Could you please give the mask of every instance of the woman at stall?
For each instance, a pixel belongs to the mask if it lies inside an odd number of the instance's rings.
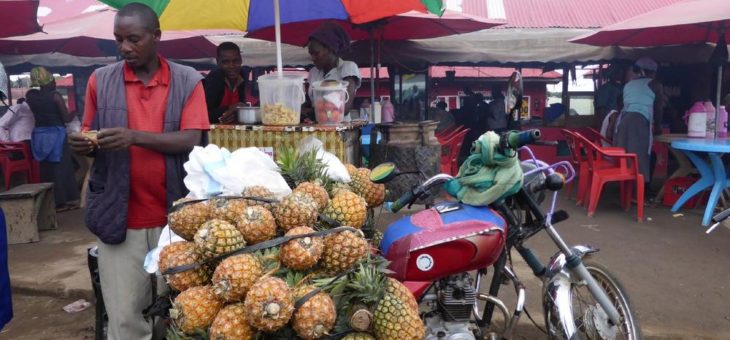
[[[347,50],[350,46],[350,36],[342,27],[332,22],[326,22],[310,34],[307,47],[314,66],[309,72],[308,81],[310,85],[308,93],[309,100],[305,105],[303,109],[303,120],[314,120],[314,116],[311,101],[313,95],[311,84],[317,81],[328,80],[333,80],[344,81],[348,83],[347,88],[349,98],[345,106],[345,113],[348,113],[352,108],[356,90],[360,87],[361,79],[357,64],[351,61],[346,61],[340,58],[341,53]]]
[[[641,57],[632,65],[633,79],[626,83],[623,89],[623,109],[620,116],[613,142],[617,146],[623,147],[629,153],[637,154],[639,172],[643,175],[645,183],[650,182],[651,176],[650,171],[651,167],[650,154],[653,133],[660,134],[664,101],[662,84],[655,78],[658,66],[655,61],[647,57]],[[647,184],[645,192],[645,197],[652,197]]]
[[[73,120],[75,115],[67,109],[64,99],[56,89],[56,84],[52,74],[43,67],[35,67],[30,71],[31,87],[39,88],[29,90],[26,95],[26,101],[29,105],[35,119],[35,127],[32,132],[31,139],[31,147],[34,158],[40,162],[40,178],[42,182],[53,182],[56,208],[60,211],[77,208],[80,194],[75,177],[72,156],[66,140],[66,129],[65,124]]]

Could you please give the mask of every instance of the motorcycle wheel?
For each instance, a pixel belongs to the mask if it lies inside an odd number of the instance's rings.
[[[579,339],[590,340],[598,339],[635,340],[641,340],[641,332],[627,293],[615,276],[604,266],[598,263],[584,259],[583,264],[599,285],[606,293],[618,311],[620,318],[620,324],[616,327],[606,327],[608,316],[598,304],[586,286],[581,284],[574,284],[571,290],[574,320],[579,333]],[[548,334],[560,334],[556,330],[552,329]]]

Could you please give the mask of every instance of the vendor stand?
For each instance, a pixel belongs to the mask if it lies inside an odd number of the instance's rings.
[[[295,147],[299,141],[307,137],[315,137],[323,143],[325,150],[333,154],[345,162],[360,166],[360,129],[368,123],[364,121],[354,121],[333,125],[306,125],[284,126],[249,125],[212,125],[209,134],[210,143],[226,148],[231,151],[241,148],[250,147],[258,147],[274,153],[281,147]]]

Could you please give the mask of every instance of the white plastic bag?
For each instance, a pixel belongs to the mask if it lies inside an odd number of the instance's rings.
[[[312,136],[301,139],[297,146],[298,151],[300,154],[314,149],[318,149],[317,158],[321,160],[326,166],[326,175],[332,180],[340,182],[349,183],[351,180],[350,176],[346,168],[339,158],[335,156],[335,155],[324,150],[323,143],[318,139]]]

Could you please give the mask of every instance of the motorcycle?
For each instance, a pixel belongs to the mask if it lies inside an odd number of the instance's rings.
[[[531,155],[531,159],[521,163],[524,174],[524,184],[515,195],[486,206],[472,206],[456,202],[443,202],[394,222],[385,231],[378,249],[390,263],[391,275],[406,285],[419,302],[428,340],[447,339],[455,340],[511,338],[525,306],[525,287],[512,269],[511,252],[516,250],[536,276],[542,280],[542,300],[547,336],[551,339],[641,339],[641,333],[626,291],[609,270],[589,258],[599,250],[584,245],[568,246],[553,225],[568,219],[568,213],[555,209],[558,191],[576,175],[569,162],[562,161],[551,165],[536,159],[526,145],[539,143],[539,129],[520,132],[507,132],[502,135],[499,144],[502,152],[516,152],[521,149]],[[396,212],[431,194],[431,190],[455,178],[449,175],[438,174],[413,187],[390,205],[389,210]],[[545,266],[526,245],[525,241],[544,230],[559,249]],[[370,176],[373,182],[384,183],[401,174],[393,163],[384,163],[374,168]],[[517,295],[516,306],[510,311],[499,297],[500,287],[510,281]],[[495,307],[505,316],[500,328],[492,324]],[[546,212],[540,208],[540,201],[552,192],[552,199]],[[486,288],[482,286],[489,272],[489,267],[493,267],[491,282]]]

